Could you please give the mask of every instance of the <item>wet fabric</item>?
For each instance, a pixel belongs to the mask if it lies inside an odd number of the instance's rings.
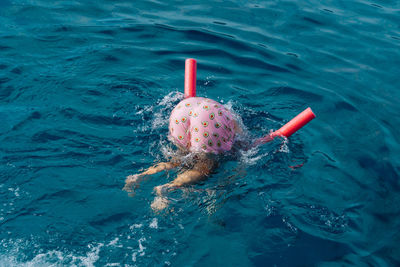
[[[230,150],[232,146],[235,134],[234,130],[235,122],[232,113],[221,104],[211,99],[200,97],[192,97],[183,100],[172,110],[169,122],[169,133],[170,139],[179,146],[187,149],[192,152],[202,152],[218,154]]]

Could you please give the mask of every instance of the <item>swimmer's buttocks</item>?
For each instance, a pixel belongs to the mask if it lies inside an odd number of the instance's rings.
[[[211,99],[200,97],[191,97],[181,101],[172,111],[169,121],[169,138],[179,146],[187,149],[192,152],[202,152],[218,154],[230,150],[234,140],[235,132],[235,123],[234,118],[230,111],[221,104]]]

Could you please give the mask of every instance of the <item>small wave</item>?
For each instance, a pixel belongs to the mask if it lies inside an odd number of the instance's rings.
[[[184,95],[180,92],[170,92],[169,94],[164,97],[161,101],[157,103],[157,106],[161,108],[154,114],[154,118],[151,124],[153,130],[168,125],[168,124],[170,113],[172,109],[175,105],[178,100],[182,100]]]
[[[319,235],[323,237],[329,236],[333,238],[341,235],[348,231],[348,224],[349,218],[344,214],[340,214],[329,209],[329,208],[318,205],[310,204],[304,205],[298,205],[295,214],[292,215],[296,222],[296,224],[299,228],[308,232],[310,227],[313,235]]]
[[[183,95],[181,92],[173,91],[168,94],[156,103],[151,105],[147,105],[143,107],[139,107],[135,115],[139,115],[143,124],[133,131],[136,133],[138,131],[143,132],[154,131],[164,127],[168,125],[169,117],[170,113],[177,101],[183,99]]]
[[[259,149],[256,147],[254,147],[248,150],[240,150],[240,161],[246,165],[249,166],[255,165],[259,160],[269,155],[269,152],[267,152],[263,154],[259,154]]]
[[[25,267],[46,266],[53,267],[69,265],[70,266],[77,266],[94,267],[99,258],[100,249],[105,245],[101,243],[93,245],[87,245],[88,251],[83,255],[77,255],[73,253],[65,252],[58,250],[52,250],[45,252],[36,254],[32,259],[28,260],[21,260],[20,249],[27,247],[35,245],[25,241],[19,240],[6,244],[3,240],[0,244],[4,247],[11,247],[7,254],[3,255],[0,255],[0,266],[18,266]]]

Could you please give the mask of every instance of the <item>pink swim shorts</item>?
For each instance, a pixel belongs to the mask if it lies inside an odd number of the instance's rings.
[[[181,101],[173,110],[169,119],[169,139],[179,146],[187,149],[192,152],[202,152],[218,154],[230,150],[234,140],[235,132],[235,121],[233,115],[221,104],[213,100],[201,97],[191,97]]]

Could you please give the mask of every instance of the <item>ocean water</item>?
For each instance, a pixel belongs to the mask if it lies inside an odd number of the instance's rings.
[[[400,147],[399,120],[400,108],[400,2],[387,0],[325,1],[68,1],[0,0],[0,266],[398,266],[400,262]],[[207,181],[170,193],[171,204],[167,212],[155,213],[149,208],[154,196],[153,187],[173,179],[178,172],[161,173],[142,183],[132,198],[122,189],[125,178],[167,158],[174,150],[167,138],[168,114],[183,96],[184,60],[190,57],[198,59],[197,95],[221,101],[241,116],[250,140],[278,128],[309,105],[318,117],[288,140],[280,139],[250,151],[239,151],[224,160]]]

